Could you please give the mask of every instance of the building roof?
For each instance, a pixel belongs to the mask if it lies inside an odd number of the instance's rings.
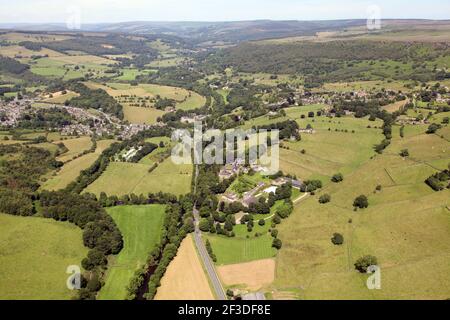
[[[278,188],[279,187],[273,186],[271,186],[269,187],[265,189],[264,188],[264,192],[269,194],[271,193],[275,193]]]

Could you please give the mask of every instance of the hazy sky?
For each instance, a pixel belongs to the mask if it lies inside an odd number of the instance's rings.
[[[381,10],[381,18],[409,18],[450,19],[450,0],[375,0],[371,1],[361,0],[218,0],[68,0],[0,0],[0,23],[21,22],[39,23],[44,22],[64,22],[75,12],[80,12],[81,23],[135,21],[211,21],[250,20],[256,19],[293,20],[315,20],[357,18],[368,18],[367,8],[372,5],[378,5]]]

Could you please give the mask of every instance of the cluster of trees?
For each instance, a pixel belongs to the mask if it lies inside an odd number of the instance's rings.
[[[367,255],[360,258],[356,261],[354,265],[357,270],[362,273],[367,273],[367,271],[370,266],[374,266],[378,264],[377,258],[375,256],[369,255]]]
[[[217,258],[213,251],[210,241],[207,238],[205,245],[207,251],[209,255],[213,262],[217,262]]]
[[[356,209],[357,208],[363,209],[368,207],[369,205],[367,196],[363,195],[361,195],[356,198],[355,199],[353,205]]]
[[[139,150],[136,153],[129,161],[133,163],[137,163],[138,162],[143,158],[148,155],[156,149],[159,147],[155,144],[147,142],[146,142],[141,145]]]
[[[123,108],[114,98],[107,94],[107,92],[102,89],[98,89],[94,90],[90,89],[85,85],[78,82],[71,85],[71,89],[79,94],[80,96],[74,97],[65,103],[73,107],[84,108],[91,108],[105,112],[115,116],[120,119],[124,119]]]
[[[293,137],[298,141],[300,141],[301,137],[298,131],[299,127],[297,122],[293,120],[286,120],[286,121],[274,123],[266,125],[256,127],[252,127],[257,131],[264,129],[263,130],[271,131],[272,130],[279,130],[279,138],[282,139],[289,139]]]
[[[392,126],[395,121],[395,120],[398,115],[398,113],[393,113],[392,115],[384,111],[378,113],[378,117],[383,120],[382,130],[385,137],[386,138],[374,147],[375,151],[380,154],[390,145],[392,137]]]
[[[431,176],[425,180],[425,183],[430,186],[433,190],[438,191],[444,190],[446,188],[450,188],[450,164],[449,164],[447,169],[437,173]]]
[[[42,129],[61,128],[68,125],[72,124],[73,118],[66,109],[59,108],[52,108],[40,109],[35,111],[31,111],[22,115],[18,123],[18,127],[22,128],[33,129]]]
[[[331,201],[331,196],[328,194],[324,194],[320,196],[319,199],[319,203],[323,204],[327,203]]]
[[[40,187],[40,178],[49,171],[61,167],[63,164],[55,159],[49,150],[16,144],[14,145],[0,145],[0,157],[8,155],[15,155],[10,159],[5,159],[0,162],[0,211],[9,214],[26,216],[30,216],[36,213],[34,202],[38,188]]]
[[[6,73],[18,74],[22,74],[23,73],[29,69],[29,65],[23,64],[14,59],[0,55],[0,71]]]
[[[305,87],[316,87],[325,82],[352,81],[356,79],[367,80],[374,78],[392,77],[396,79],[407,79],[428,80],[445,77],[447,73],[440,74],[430,67],[422,67],[423,62],[429,61],[443,54],[448,54],[448,48],[444,46],[425,45],[428,53],[423,53],[424,44],[382,42],[354,41],[332,41],[323,43],[303,42],[284,44],[262,44],[245,43],[222,50],[206,57],[202,63],[212,65],[218,70],[223,70],[228,66],[232,66],[239,72],[283,74],[305,74]],[[413,62],[419,66],[411,70],[407,68],[399,68],[394,75],[388,73],[389,65],[375,64],[376,61],[392,60],[407,63]]]
[[[138,54],[143,53],[156,55],[157,51],[148,46],[146,42],[141,40],[133,40],[128,37],[117,34],[110,34],[106,36],[86,36],[79,34],[67,40],[43,42],[38,42],[24,41],[19,44],[30,50],[39,51],[43,48],[47,48],[58,52],[75,51],[80,51],[95,55],[106,55],[123,54],[131,52]]]
[[[110,207],[122,205],[136,205],[159,204],[172,204],[178,201],[177,197],[173,194],[160,192],[156,193],[150,193],[146,196],[142,195],[144,194],[137,195],[133,193],[129,195],[124,195],[120,197],[113,195],[108,196],[105,192],[101,192],[98,199],[99,202],[102,207]],[[96,195],[90,195],[94,197]]]
[[[164,98],[159,98],[154,105],[154,108],[161,110],[163,110],[168,107],[174,107],[176,106],[176,102],[174,99]]]
[[[168,205],[163,226],[163,235],[159,247],[154,251],[149,259],[149,265],[155,267],[154,271],[149,278],[148,283],[148,292],[143,296],[149,300],[153,299],[160,284],[160,282],[169,264],[176,255],[179,246],[187,234],[193,232],[195,228],[194,227],[192,212],[193,203],[191,197],[182,197],[178,204],[174,204]]]
[[[152,51],[147,53],[135,55],[131,58],[125,57],[120,57],[116,59],[121,62],[120,63],[120,67],[128,67],[132,66],[139,69],[143,69],[144,68],[158,57],[158,55],[157,51]]]
[[[313,192],[317,190],[318,189],[322,188],[322,182],[319,180],[306,180],[301,187],[301,191],[304,192]]]
[[[343,175],[340,173],[336,173],[338,174],[334,174],[331,179],[332,182],[338,183],[343,181],[344,179]]]
[[[442,126],[439,124],[434,123],[430,124],[426,132],[428,134],[433,134],[437,132],[437,130],[439,130]]]

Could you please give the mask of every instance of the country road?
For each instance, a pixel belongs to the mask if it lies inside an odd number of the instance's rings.
[[[193,211],[195,223],[194,241],[201,259],[206,270],[209,278],[214,290],[216,296],[218,300],[227,300],[225,293],[214,265],[207,251],[204,243],[201,236],[201,231],[199,228],[199,223],[200,219],[198,211],[194,203]],[[195,170],[195,176],[194,193],[196,188],[198,173],[198,168],[196,165]]]

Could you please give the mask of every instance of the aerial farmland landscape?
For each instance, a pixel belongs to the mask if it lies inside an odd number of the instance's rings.
[[[244,3],[213,0],[207,5],[200,0],[172,1],[168,4],[137,1],[72,1],[72,7],[55,0],[44,0],[36,10],[25,0],[10,5],[18,14],[0,13],[0,300],[153,300],[155,305],[164,300],[189,301],[298,300],[450,300],[450,4],[432,0],[433,8],[418,1],[375,1],[370,7],[364,1],[343,0],[351,9],[344,12],[332,1],[250,1]]]

